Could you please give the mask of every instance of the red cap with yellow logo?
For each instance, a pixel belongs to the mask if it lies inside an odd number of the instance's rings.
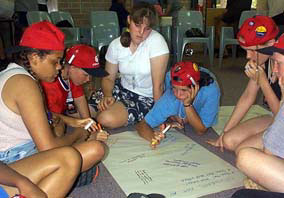
[[[172,85],[181,86],[185,86],[196,85],[199,83],[200,77],[200,72],[197,64],[189,61],[185,61],[183,62],[179,62],[174,65],[171,70],[171,79]]]
[[[241,26],[240,30],[237,35],[237,38],[241,46],[247,47],[252,46],[260,45],[265,43],[270,40],[276,38],[279,32],[279,29],[272,18],[267,16],[263,16],[257,15],[244,21],[243,25]]]

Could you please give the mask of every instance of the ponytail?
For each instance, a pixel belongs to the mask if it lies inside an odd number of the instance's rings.
[[[120,43],[121,41],[122,46],[128,48],[126,47],[130,47],[131,39],[130,32],[128,31],[126,31],[122,33],[120,39]]]
[[[199,82],[200,88],[204,86],[207,86],[214,82],[214,78],[209,74],[203,71],[200,71],[200,80]]]

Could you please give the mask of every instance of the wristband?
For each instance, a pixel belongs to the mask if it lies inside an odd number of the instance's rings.
[[[191,102],[190,104],[185,105],[187,104],[183,104],[184,107],[191,107],[192,106]]]

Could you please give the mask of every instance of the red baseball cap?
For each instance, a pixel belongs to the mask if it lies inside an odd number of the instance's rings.
[[[51,23],[47,21],[43,21],[41,22],[35,23],[29,26],[24,32],[21,39],[19,46],[32,48],[44,50],[64,50],[65,47],[64,42],[65,35],[64,34],[61,30]]]
[[[273,55],[274,52],[277,52],[284,55],[284,34],[282,34],[274,44],[273,46],[268,47],[256,50],[258,51],[258,52],[269,55]]]
[[[186,62],[179,62],[174,65],[171,70],[171,81],[173,85],[180,86],[189,86],[193,84],[194,85],[198,84],[200,79],[200,72],[197,64],[189,61],[184,61]]]
[[[257,15],[244,21],[237,35],[237,38],[241,46],[247,47],[252,46],[260,45],[265,43],[270,40],[276,38],[279,32],[279,29],[272,18],[267,16],[263,16]]]
[[[68,63],[68,64],[82,69],[92,76],[101,77],[107,76],[108,74],[100,65],[98,61],[98,57],[94,48],[87,45],[79,44],[73,46],[66,51],[66,55],[65,59]]]

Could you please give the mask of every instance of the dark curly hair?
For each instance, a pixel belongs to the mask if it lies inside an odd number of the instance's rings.
[[[14,62],[23,67],[37,80],[39,80],[35,73],[32,71],[28,58],[28,56],[32,54],[32,53],[36,53],[40,58],[44,58],[46,55],[51,54],[52,51],[50,50],[42,50],[31,48],[24,48],[22,51],[16,54],[15,53],[15,57]]]
[[[214,82],[214,78],[209,74],[207,72],[201,71],[200,72],[200,77],[199,84],[200,88],[204,86],[207,86]]]

